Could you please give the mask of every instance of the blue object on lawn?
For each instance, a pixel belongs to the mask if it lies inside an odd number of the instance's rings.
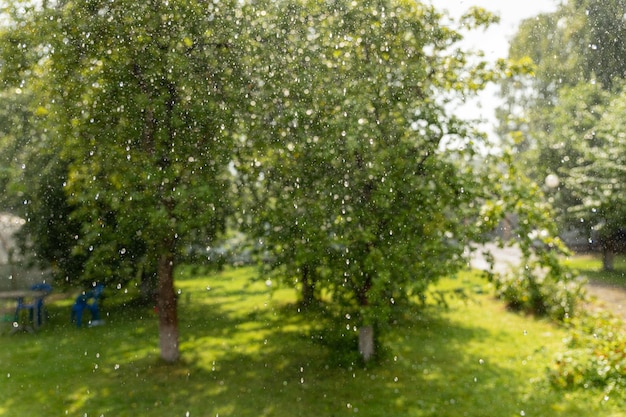
[[[99,303],[104,287],[102,284],[97,284],[93,290],[84,292],[77,297],[72,307],[71,314],[71,321],[76,323],[77,327],[82,327],[82,319],[84,310],[90,310],[92,318],[92,323],[98,322],[100,320],[99,307]],[[88,301],[93,300],[91,303]]]
[[[29,319],[37,328],[43,324],[44,314],[44,298],[52,292],[52,285],[45,283],[39,283],[31,286],[30,289],[34,291],[44,292],[43,296],[35,298],[31,303],[25,303],[23,297],[18,298],[17,303],[14,320],[15,322],[19,322],[19,317],[20,311],[25,310],[29,311]],[[34,317],[34,312],[37,311],[37,317]]]

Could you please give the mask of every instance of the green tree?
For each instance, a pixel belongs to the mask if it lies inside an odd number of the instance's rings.
[[[441,14],[425,4],[401,1],[349,2],[339,1],[328,4],[309,2],[277,2],[272,5],[254,5],[270,15],[257,30],[258,48],[268,48],[272,53],[258,53],[259,59],[249,67],[249,77],[255,84],[248,96],[248,134],[242,137],[236,167],[242,188],[250,193],[240,222],[249,224],[249,232],[271,253],[272,267],[291,284],[300,286],[304,303],[309,301],[315,291],[329,295],[339,310],[338,320],[359,331],[359,348],[366,361],[375,351],[377,330],[386,325],[399,306],[423,296],[428,285],[440,277],[453,273],[467,265],[463,255],[466,244],[481,239],[481,233],[495,226],[505,212],[491,211],[491,220],[485,221],[480,209],[486,201],[505,199],[514,209],[513,196],[507,196],[506,187],[493,191],[492,181],[506,182],[500,169],[481,170],[490,163],[477,157],[476,149],[484,138],[444,109],[447,100],[473,94],[499,75],[483,63],[470,64],[469,55],[454,46],[461,35],[440,24]],[[487,24],[494,18],[483,10],[471,9],[464,22],[475,25]]]
[[[583,162],[569,171],[568,184],[580,203],[572,207],[572,211],[594,231],[593,235],[599,242],[604,255],[604,270],[613,270],[613,253],[626,250],[626,192],[624,182],[626,171],[626,122],[622,119],[626,108],[626,97],[622,94],[612,99],[594,128],[584,139]]]
[[[131,250],[132,237],[136,237],[146,248],[158,274],[158,302],[161,357],[168,362],[179,358],[176,298],[173,280],[174,267],[187,237],[200,231],[210,238],[222,228],[228,208],[228,164],[232,147],[228,132],[232,102],[231,80],[236,79],[237,54],[232,35],[237,32],[236,5],[196,2],[120,2],[92,1],[79,3],[63,1],[38,7],[14,8],[13,23],[5,32],[1,43],[6,44],[19,37],[14,53],[3,61],[3,73],[8,75],[15,66],[38,77],[25,78],[38,101],[39,129],[47,133],[44,144],[68,164],[65,192],[74,209],[71,215],[82,225],[74,251],[87,253],[98,250],[110,257],[115,253],[121,258]],[[89,257],[95,270],[102,257]]]
[[[540,183],[549,175],[558,175],[561,179],[559,188],[549,193],[559,214],[558,219],[562,231],[576,229],[587,233],[592,225],[580,219],[591,220],[589,216],[581,216],[580,208],[586,198],[570,177],[579,177],[581,168],[590,165],[589,145],[601,125],[600,118],[611,98],[620,93],[626,72],[623,56],[625,52],[626,26],[623,16],[626,4],[623,0],[600,1],[596,0],[581,0],[561,3],[554,13],[543,14],[523,22],[511,43],[509,57],[515,60],[531,60],[536,67],[532,77],[524,75],[503,81],[503,92],[507,105],[499,112],[500,132],[503,136],[509,134],[515,141],[527,174]],[[614,142],[604,141],[602,146],[613,146]],[[605,149],[610,153],[620,151]]]

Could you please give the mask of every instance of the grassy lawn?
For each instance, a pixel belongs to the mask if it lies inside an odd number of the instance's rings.
[[[116,305],[112,296],[105,306],[106,326],[78,329],[68,325],[70,300],[60,300],[50,306],[51,320],[38,334],[0,335],[0,416],[313,416],[498,416],[626,416],[619,398],[604,398],[602,392],[589,390],[565,391],[554,389],[545,381],[546,370],[557,351],[563,348],[564,331],[544,321],[512,314],[490,296],[485,284],[469,273],[458,278],[441,281],[437,289],[444,291],[462,286],[473,295],[470,302],[452,298],[447,309],[435,304],[408,312],[385,336],[386,349],[380,364],[367,367],[358,366],[351,351],[337,346],[353,342],[355,335],[348,319],[342,329],[328,330],[322,313],[298,313],[291,290],[271,291],[264,282],[249,283],[254,269],[241,269],[206,275],[181,272],[177,285],[180,291],[181,365],[166,365],[158,361],[156,317],[151,309]]]
[[[626,255],[615,256],[614,271],[602,271],[602,259],[600,254],[583,254],[568,258],[567,263],[572,267],[578,270],[581,274],[585,276],[591,281],[605,284],[618,286],[626,288]]]

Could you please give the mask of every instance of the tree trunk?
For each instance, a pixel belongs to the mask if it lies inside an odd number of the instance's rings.
[[[302,286],[301,290],[302,300],[302,306],[305,307],[311,306],[315,299],[314,289],[315,287],[315,283],[314,272],[311,271],[312,267],[308,264],[304,264],[301,269]]]
[[[370,325],[365,325],[359,328],[359,352],[363,358],[364,362],[368,362],[375,354],[375,337],[374,327]],[[357,290],[357,300],[361,308],[367,307],[369,304],[368,293],[372,286],[372,280],[370,274],[364,274],[364,282],[362,287]]]
[[[606,271],[613,271],[614,269],[614,260],[615,254],[611,247],[607,246],[606,245],[603,249],[603,270]]]
[[[374,330],[373,326],[364,326],[359,329],[359,352],[363,358],[364,362],[368,362],[375,354],[375,345]]]
[[[174,286],[174,278],[173,255],[169,253],[160,256],[158,263],[158,300],[157,300],[159,320],[159,338],[161,358],[165,361],[171,363],[176,362],[179,358],[178,324],[177,317],[177,301]]]

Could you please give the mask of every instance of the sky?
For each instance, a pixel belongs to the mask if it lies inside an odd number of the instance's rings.
[[[489,27],[486,31],[481,30],[473,32],[467,35],[464,44],[473,49],[482,49],[487,59],[494,61],[499,58],[505,58],[508,54],[508,42],[514,35],[522,20],[536,16],[541,13],[556,11],[558,0],[429,0],[439,10],[446,9],[454,17],[458,17],[471,7],[476,6],[482,7],[500,16],[500,23]],[[461,116],[468,118],[479,118],[486,121],[482,126],[489,134],[493,135],[492,127],[495,122],[494,112],[498,104],[496,93],[498,89],[494,86],[482,93],[478,99],[479,103],[471,103],[457,110]]]

